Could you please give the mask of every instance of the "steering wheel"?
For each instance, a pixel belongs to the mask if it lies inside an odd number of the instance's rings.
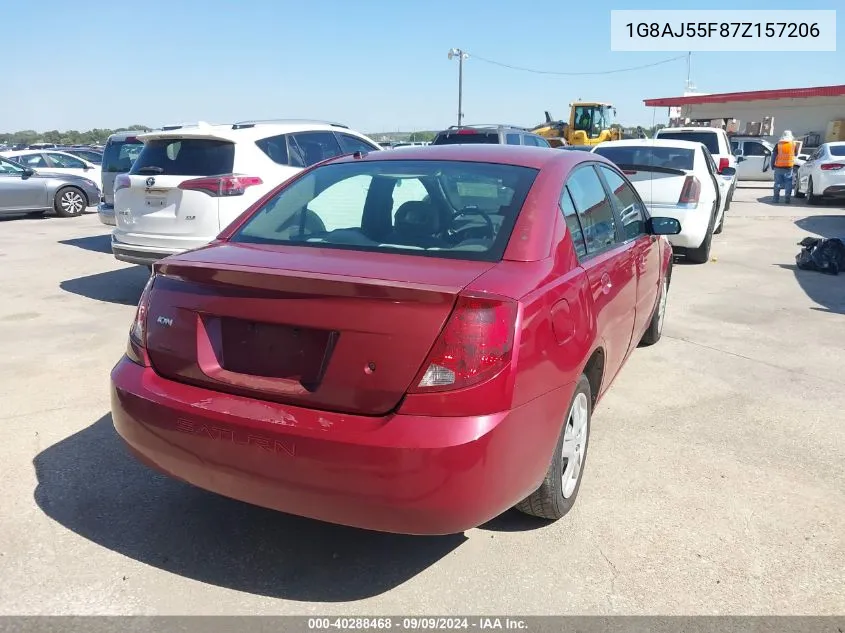
[[[466,207],[453,216],[453,223],[458,218],[462,216],[466,216],[475,215],[480,216],[485,220],[484,234],[481,238],[492,239],[495,237],[495,228],[489,214],[476,207]],[[483,228],[481,227],[468,227],[457,231],[449,230],[448,235],[453,237],[465,231]]]

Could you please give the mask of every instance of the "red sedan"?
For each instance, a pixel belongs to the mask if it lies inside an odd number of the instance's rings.
[[[512,507],[545,519],[558,519],[573,507],[584,471],[592,412],[634,348],[661,338],[673,253],[665,236],[681,231],[676,219],[651,218],[633,187],[611,162],[593,153],[495,145],[416,148],[345,156],[314,165],[258,201],[209,246],[159,261],[139,301],[126,352],[111,373],[114,427],[139,459],[164,473],[216,493],[280,511],[368,529],[411,534],[449,534],[476,527]]]

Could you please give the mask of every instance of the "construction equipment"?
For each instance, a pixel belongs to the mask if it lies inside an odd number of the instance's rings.
[[[554,147],[566,145],[593,146],[606,141],[621,139],[621,130],[612,123],[617,112],[612,104],[596,102],[576,102],[570,104],[569,121],[553,120],[549,112],[545,112],[546,121],[530,130],[543,137]]]

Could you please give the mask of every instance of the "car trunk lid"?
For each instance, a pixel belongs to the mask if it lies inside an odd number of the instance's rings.
[[[218,391],[324,410],[367,415],[383,415],[397,407],[418,372],[450,314],[459,292],[495,264],[377,253],[367,254],[316,248],[222,244],[190,253],[162,263],[151,295],[147,331],[147,348],[154,371],[167,378]]]

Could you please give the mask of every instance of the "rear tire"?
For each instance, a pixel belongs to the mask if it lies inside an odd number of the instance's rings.
[[[81,215],[87,207],[87,199],[83,191],[75,187],[69,186],[60,189],[56,194],[54,201],[54,210],[59,217],[75,217]]]
[[[719,234],[722,232],[724,223],[725,216],[725,212],[724,211],[718,225],[713,232],[715,234]]]
[[[663,325],[665,320],[665,313],[671,276],[671,266],[667,271],[661,285],[661,291],[651,321],[640,342],[640,346],[650,346],[656,344],[662,336]]]
[[[536,491],[515,506],[519,511],[535,517],[552,520],[559,519],[569,512],[574,505],[581,483],[586,462],[592,411],[592,401],[590,384],[586,376],[582,374],[579,379],[563,425],[544,481]]]

